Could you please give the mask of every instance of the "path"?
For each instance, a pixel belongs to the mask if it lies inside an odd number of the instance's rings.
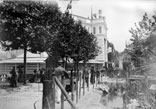
[[[17,88],[11,88],[9,87],[5,88],[1,88],[0,90],[0,109],[34,109],[34,104],[36,101],[36,107],[37,109],[41,109],[42,107],[42,84],[32,83],[28,84],[30,85],[25,86],[21,86]],[[102,91],[96,90],[97,89],[93,90],[91,85],[89,93],[86,89],[85,93],[86,92],[84,96],[82,96],[77,105],[78,109],[113,109],[112,105],[115,103],[119,103],[116,105],[122,105],[121,99],[119,98],[115,101],[113,101],[111,105],[109,102],[109,105],[105,106],[100,102],[101,98]],[[71,109],[71,108],[68,102],[66,100],[65,103],[65,108],[63,109]],[[56,104],[56,109],[60,109],[60,104]],[[81,95],[83,95],[82,93]],[[0,86],[1,87],[1,84]],[[118,101],[120,102],[117,102]]]

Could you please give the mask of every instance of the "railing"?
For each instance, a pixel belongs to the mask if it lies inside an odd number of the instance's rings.
[[[78,73],[78,76],[75,78],[80,80],[75,82],[79,82],[75,84],[77,84],[78,85],[79,83],[79,88],[77,85],[78,89],[76,88],[76,90],[75,90],[74,85],[73,75],[72,73],[74,72],[71,72],[71,76],[70,78],[71,84],[70,84],[72,89],[71,94],[71,98],[68,94],[65,88],[64,83],[65,85],[64,81],[65,83],[64,76],[61,81],[54,75],[51,75],[51,80],[45,80],[43,84],[43,98],[42,109],[55,109],[55,90],[56,92],[55,87],[56,89],[55,85],[56,85],[60,88],[62,93],[61,98],[61,109],[64,109],[64,97],[65,97],[67,101],[70,105],[72,109],[77,109],[77,106],[76,105],[81,98],[81,96],[82,92],[84,97],[85,93],[85,82],[84,78],[82,82],[82,73]],[[77,89],[78,94],[77,93],[75,97],[74,91],[74,89],[76,92]],[[81,88],[83,87],[83,93],[81,89]],[[81,85],[82,83],[83,81],[83,86]],[[88,90],[89,92],[89,87]],[[76,104],[75,102],[76,99]]]

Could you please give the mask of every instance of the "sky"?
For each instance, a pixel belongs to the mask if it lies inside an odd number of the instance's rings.
[[[116,50],[120,52],[121,52],[124,50],[126,43],[130,43],[131,34],[129,32],[130,28],[133,27],[134,27],[134,23],[137,23],[142,20],[142,16],[146,11],[149,16],[155,15],[153,14],[156,13],[156,0],[73,0],[72,5],[72,13],[78,15],[85,17],[90,17],[91,13],[91,8],[92,6],[93,13],[98,13],[99,8],[100,9],[103,11],[103,15],[105,16],[108,29],[107,34],[107,36],[108,40],[114,44]],[[65,11],[66,8],[68,3],[69,3],[69,0],[58,0],[59,2],[59,6],[60,6],[62,11]]]

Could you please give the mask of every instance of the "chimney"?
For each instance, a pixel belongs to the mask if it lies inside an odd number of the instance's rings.
[[[99,10],[99,18],[102,18],[102,10]]]

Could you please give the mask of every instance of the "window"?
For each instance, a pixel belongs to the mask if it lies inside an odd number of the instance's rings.
[[[99,33],[102,33],[102,28],[103,27],[99,26]]]
[[[96,27],[93,27],[93,34],[96,34]]]
[[[90,29],[88,26],[88,31],[89,33]]]

